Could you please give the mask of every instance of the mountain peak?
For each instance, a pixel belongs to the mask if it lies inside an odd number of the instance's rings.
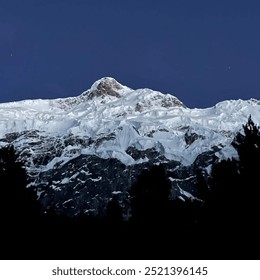
[[[104,77],[94,82],[95,83],[91,86],[91,90],[95,90],[100,89],[98,90],[107,89],[114,89],[119,90],[124,88],[125,87],[113,78],[111,77]]]
[[[145,108],[149,108],[154,105],[155,106],[159,106],[168,108],[171,107],[182,107],[186,108],[186,106],[176,97],[169,94],[163,94],[163,93],[146,88],[135,90],[123,85],[111,77],[104,77],[94,82],[91,88],[82,94],[85,98],[86,96],[88,100],[98,97],[104,98],[110,96],[119,98],[123,97],[127,93],[132,92],[132,102],[135,103],[137,99],[136,110],[141,112]]]
[[[95,97],[100,97],[104,98],[106,96],[112,96],[119,97],[121,96],[120,92],[127,90],[126,89],[130,90],[128,87],[124,86],[111,77],[103,77],[95,82],[91,87],[84,95],[87,94],[89,99],[93,99]]]

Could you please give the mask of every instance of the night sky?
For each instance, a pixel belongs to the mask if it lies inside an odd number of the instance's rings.
[[[40,98],[55,98],[79,95],[101,77],[109,76],[134,89],[146,87],[175,95],[189,107],[209,107],[220,101],[227,99],[239,99],[260,98],[260,1],[219,0],[81,0],[0,0],[0,102]]]

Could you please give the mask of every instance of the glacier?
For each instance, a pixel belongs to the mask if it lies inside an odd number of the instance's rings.
[[[95,82],[91,88],[77,97],[63,98],[48,100],[29,100],[0,104],[0,137],[10,133],[15,133],[25,131],[39,131],[49,136],[58,136],[71,135],[91,138],[94,142],[110,134],[109,139],[104,139],[101,145],[91,145],[81,151],[85,154],[94,154],[103,158],[114,157],[126,164],[132,164],[136,162],[128,156],[125,151],[129,146],[133,146],[140,150],[143,150],[154,147],[164,154],[166,158],[180,160],[183,164],[188,165],[192,163],[198,155],[214,146],[221,145],[228,146],[236,133],[242,130],[242,125],[246,123],[250,114],[256,123],[260,123],[260,102],[254,99],[246,100],[230,100],[221,102],[210,108],[202,109],[196,108],[192,109],[188,108],[174,96],[149,89],[140,89],[134,90],[122,85],[112,78],[105,77]],[[198,142],[187,145],[184,138],[185,133],[195,133],[204,137]],[[101,94],[95,94],[101,84]],[[109,88],[111,94],[106,94]],[[111,92],[117,93],[112,96]],[[1,145],[6,144],[1,141]]]
[[[125,178],[131,176],[129,172],[137,166],[143,167],[150,163],[168,162],[178,162],[172,168],[176,167],[189,169],[202,154],[209,153],[219,160],[229,158],[236,158],[237,154],[231,143],[238,132],[243,133],[242,125],[246,123],[250,115],[255,123],[260,124],[260,101],[255,99],[243,100],[228,100],[220,102],[209,108],[189,108],[176,97],[170,94],[166,94],[146,88],[135,90],[119,83],[114,78],[104,77],[97,81],[87,90],[78,96],[73,97],[44,100],[44,99],[27,100],[0,104],[0,146],[13,144],[21,156],[25,160],[29,175],[34,179],[30,186],[38,185],[39,198],[48,187],[58,193],[74,180],[78,182],[73,185],[76,192],[81,193],[75,186],[81,186],[88,182],[97,185],[106,179],[102,172],[95,173],[90,165],[103,163],[107,160],[111,160],[119,166],[120,172],[125,172]],[[59,194],[54,200],[62,199],[66,206],[70,201],[69,193],[62,198]],[[76,160],[82,160],[82,169],[73,167]],[[116,187],[109,189],[110,193],[121,193],[122,189]],[[190,190],[181,189],[180,193],[189,195]],[[204,167],[206,171],[210,170],[210,163]],[[171,180],[179,187],[178,181]],[[189,171],[187,177],[193,178]],[[55,170],[60,170],[56,177]],[[106,184],[112,184],[110,179]],[[181,179],[185,181],[185,174]],[[117,182],[120,186],[120,177]]]

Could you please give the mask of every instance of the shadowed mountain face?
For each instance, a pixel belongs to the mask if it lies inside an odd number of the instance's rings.
[[[129,213],[129,204],[128,191],[142,170],[149,169],[152,165],[162,163],[166,170],[171,182],[171,197],[199,199],[198,194],[196,173],[199,168],[206,180],[211,169],[212,164],[222,159],[237,157],[237,153],[231,144],[235,135],[241,130],[249,115],[260,124],[260,105],[258,100],[236,100],[224,101],[211,108],[201,109],[189,109],[177,98],[169,94],[165,94],[149,89],[139,89],[135,90],[121,84],[114,79],[106,77],[95,82],[90,89],[76,97],[50,100],[30,100],[0,104],[0,147],[12,143],[18,152],[20,159],[25,160],[28,173],[31,179],[29,186],[37,189],[38,198],[42,205],[43,209],[52,209],[70,216],[82,213],[93,213],[97,215],[102,215],[110,198],[116,195],[124,210],[125,218]]]

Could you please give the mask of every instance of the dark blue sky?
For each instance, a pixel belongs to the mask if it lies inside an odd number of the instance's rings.
[[[120,82],[133,88],[147,87],[175,95],[189,107],[207,107],[225,99],[237,99],[260,98],[260,1],[219,0],[70,0],[0,0],[0,102],[37,98],[52,98],[74,96],[89,88],[93,82],[104,76],[112,76]]]

